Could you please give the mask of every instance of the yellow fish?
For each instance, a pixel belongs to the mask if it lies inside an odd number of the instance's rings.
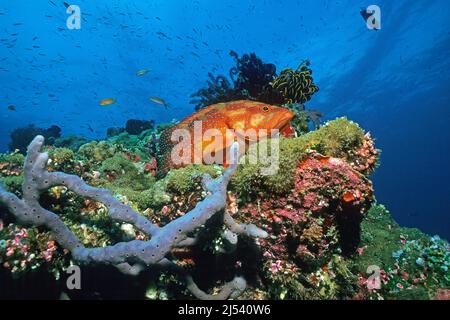
[[[142,76],[146,75],[149,71],[148,69],[143,69],[136,72],[137,77],[138,76]]]
[[[163,106],[167,109],[168,109],[169,105],[165,102],[166,101],[158,97],[152,96],[153,97],[149,97],[149,100],[155,103]]]
[[[116,99],[112,98],[108,98],[101,100],[99,103],[100,106],[106,106],[111,105],[116,103]]]

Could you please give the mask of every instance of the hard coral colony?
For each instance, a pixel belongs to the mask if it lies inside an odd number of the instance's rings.
[[[52,274],[57,282],[64,279],[68,267],[74,264],[82,266],[84,273],[124,280],[126,290],[113,297],[128,298],[131,291],[133,297],[152,299],[171,299],[195,297],[201,299],[393,299],[411,298],[430,299],[448,297],[450,257],[448,243],[440,238],[428,236],[414,229],[401,228],[394,222],[385,208],[375,202],[373,186],[369,178],[378,165],[380,151],[376,149],[372,136],[346,117],[332,120],[310,131],[303,104],[319,89],[313,83],[308,63],[302,63],[297,70],[285,69],[277,76],[275,65],[263,63],[255,54],[239,56],[232,52],[237,64],[231,71],[232,86],[225,77],[210,77],[209,87],[196,93],[199,112],[176,124],[155,127],[152,122],[129,121],[125,128],[111,128],[105,141],[84,142],[81,146],[57,139],[46,146],[41,134],[31,141],[25,157],[19,151],[0,155],[0,279],[10,279],[11,288],[16,280],[31,274]],[[291,123],[298,135],[289,134],[254,142],[258,149],[277,142],[279,154],[278,169],[273,175],[263,175],[265,163],[229,162],[227,166],[184,163],[178,167],[167,162],[171,144],[168,137],[177,127],[191,128],[192,120],[205,120],[207,128],[229,129],[240,125],[251,128],[254,118],[269,119],[269,114],[277,114],[273,121],[259,122],[254,128],[280,129],[282,133]],[[104,295],[108,289],[97,284],[82,290],[81,297],[90,297],[92,290]],[[244,149],[232,139],[228,147],[235,160]],[[377,266],[381,276],[372,284],[368,266]]]

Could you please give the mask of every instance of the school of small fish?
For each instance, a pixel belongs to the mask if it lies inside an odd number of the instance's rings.
[[[28,20],[12,8],[0,4],[0,81],[5,84],[0,94],[0,104],[9,112],[7,116],[18,114],[37,117],[43,122],[52,122],[56,117],[63,123],[72,123],[74,119],[83,119],[82,127],[88,132],[104,133],[104,123],[97,121],[99,116],[110,124],[130,118],[153,118],[154,113],[164,115],[164,123],[179,117],[179,108],[185,109],[179,101],[188,100],[189,88],[184,78],[199,85],[204,81],[206,72],[221,72],[228,69],[230,58],[227,53],[236,40],[240,27],[236,16],[225,16],[220,20],[210,18],[201,23],[193,22],[190,26],[176,32],[169,23],[170,19],[153,2],[133,2],[125,3],[115,0],[102,4],[86,0],[78,0],[76,4],[81,8],[82,32],[69,30],[60,20],[72,3],[59,0],[48,0],[47,5],[40,3],[37,15],[48,32],[42,33]],[[212,17],[212,12],[198,1],[180,4],[180,11]],[[130,63],[128,58],[130,46],[137,47],[140,53],[149,57],[160,57],[150,63],[145,61]],[[135,78],[127,80],[130,87],[136,87],[136,91],[120,87],[122,83],[115,83],[111,76],[123,71]],[[104,48],[102,39],[113,41],[119,50],[112,51]],[[244,9],[234,4],[222,4],[231,12]],[[175,65],[174,71],[165,73],[161,70],[160,65]],[[256,11],[255,4],[245,9],[249,13]],[[90,106],[111,107],[115,108],[101,108],[93,112]],[[86,59],[82,68],[76,67],[81,59]],[[185,74],[179,81],[172,73]],[[298,49],[297,44],[291,44],[289,51]],[[203,60],[213,58],[212,62],[202,65]],[[17,72],[19,66],[25,67],[22,72]],[[47,112],[39,112],[44,107]],[[278,24],[284,19],[279,17]],[[83,85],[77,90],[78,83]],[[199,68],[192,67],[199,64]]]

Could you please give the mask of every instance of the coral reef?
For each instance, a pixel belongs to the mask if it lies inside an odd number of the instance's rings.
[[[363,213],[369,208],[372,197],[372,185],[364,176],[353,169],[345,162],[336,158],[324,157],[314,153],[298,164],[294,178],[294,187],[290,193],[282,196],[264,197],[258,198],[253,202],[247,204],[239,210],[239,215],[243,221],[251,221],[268,232],[272,236],[259,241],[264,251],[264,264],[266,279],[275,288],[285,288],[286,274],[290,274],[293,279],[291,285],[298,289],[286,291],[282,296],[286,298],[299,298],[301,294],[299,290],[306,294],[306,289],[316,287],[317,276],[306,277],[303,281],[295,278],[299,269],[305,272],[314,272],[331,261],[333,255],[341,254],[345,256],[349,256],[354,253],[359,243],[360,237],[359,228]],[[278,291],[274,293],[274,298],[282,294]],[[339,294],[326,297],[328,298],[338,298]]]
[[[54,146],[60,148],[68,148],[75,152],[84,144],[88,143],[89,142],[86,138],[79,136],[74,135],[71,135],[67,136],[63,136],[56,139],[55,138]]]
[[[111,138],[112,137],[120,134],[126,131],[124,130],[126,129],[119,127],[111,127],[107,129],[107,138]]]
[[[12,152],[14,153],[8,154],[0,154],[0,171],[3,175],[10,176],[17,176],[21,175],[21,167],[23,163],[24,159],[24,157],[20,152],[16,151]]]
[[[26,159],[19,151],[0,155],[0,182],[2,186],[0,210],[0,280],[5,290],[0,291],[0,297],[58,298],[62,291],[75,299],[133,298],[138,299],[223,298],[256,299],[448,299],[450,283],[448,273],[450,263],[448,242],[436,236],[430,237],[417,230],[400,227],[382,205],[376,205],[369,176],[378,166],[380,151],[376,149],[372,136],[347,118],[338,118],[296,138],[279,138],[279,169],[272,175],[263,175],[267,158],[254,165],[243,160],[238,167],[195,165],[170,170],[163,179],[153,175],[157,169],[156,159],[161,155],[158,144],[161,133],[169,124],[146,130],[137,135],[123,132],[104,141],[88,142],[77,148],[66,145],[42,146],[43,140],[39,137],[32,145]],[[78,264],[82,267],[83,289],[70,291],[65,288],[68,266]],[[301,105],[292,106],[306,117]],[[258,144],[258,148],[271,146],[269,141]],[[217,180],[204,180],[205,173]],[[193,224],[188,220],[193,217],[200,218]],[[221,205],[205,209],[210,203]],[[112,291],[109,283],[120,289]],[[224,178],[230,180],[227,188]]]
[[[48,268],[49,272],[53,274],[56,278],[59,278],[59,273],[68,263],[68,259],[65,258],[62,251],[55,242],[52,236],[48,233],[41,233],[35,228],[22,228],[11,224],[4,227],[0,221],[0,259],[4,268],[10,271],[17,278],[25,273],[39,268],[44,265]]]
[[[125,130],[128,133],[132,135],[138,135],[142,133],[143,131],[147,130],[152,129],[154,125],[154,121],[150,121],[133,119],[129,119],[126,123]]]
[[[366,218],[362,223],[361,241],[357,256],[352,263],[355,269],[354,273],[358,275],[359,291],[354,298],[387,299],[430,299],[445,298],[445,291],[448,299],[448,294],[450,286],[450,279],[448,271],[450,264],[450,247],[448,242],[436,236],[430,237],[417,230],[400,227],[391,217],[389,212],[383,205],[375,205],[369,211]],[[380,275],[379,279],[371,277],[373,270],[377,271]],[[367,271],[369,266],[375,266],[371,272]]]
[[[57,126],[54,125],[46,129],[36,127],[31,124],[25,127],[19,128],[12,131],[10,135],[11,141],[9,147],[11,151],[18,150],[23,154],[26,152],[26,148],[35,136],[40,135],[44,136],[46,139],[48,144],[53,144],[56,138],[59,138],[61,135],[61,129]]]
[[[190,246],[195,239],[188,236],[199,227],[203,225],[217,212],[225,207],[228,183],[237,166],[238,143],[233,144],[231,152],[235,159],[219,180],[212,180],[211,176],[204,175],[203,180],[204,187],[209,193],[204,200],[200,202],[188,213],[164,226],[157,226],[128,206],[123,204],[114,198],[107,190],[90,187],[81,179],[77,176],[58,172],[46,172],[48,154],[40,152],[45,139],[41,136],[37,136],[30,144],[24,164],[24,180],[22,194],[22,199],[6,191],[0,185],[0,200],[21,223],[37,226],[44,226],[51,231],[57,242],[64,248],[70,251],[74,260],[79,263],[86,264],[93,264],[97,263],[113,265],[123,272],[132,275],[137,274],[151,265],[159,265],[170,268],[174,268],[185,275],[187,288],[199,299],[224,299],[237,296],[246,288],[245,280],[241,277],[236,276],[232,281],[224,285],[222,290],[216,295],[210,295],[200,290],[188,273],[166,257],[172,248]],[[81,196],[105,204],[111,219],[130,224],[150,238],[150,240],[133,240],[126,243],[122,242],[109,246],[92,248],[85,247],[58,215],[42,207],[39,203],[40,194],[49,189],[58,186],[63,186]],[[230,229],[249,236],[266,237],[266,233],[251,225],[239,225],[229,218],[223,221]]]
[[[268,162],[267,159],[262,159],[255,165],[248,165],[239,167],[237,173],[232,180],[232,188],[238,192],[240,196],[252,195],[260,193],[271,194],[283,194],[290,191],[293,187],[295,174],[298,162],[308,157],[310,152],[316,152],[326,157],[338,158],[346,161],[351,167],[357,171],[364,171],[367,165],[369,165],[367,173],[370,173],[376,165],[378,158],[379,151],[374,148],[370,135],[366,134],[356,123],[352,122],[345,118],[339,118],[325,124],[317,130],[296,138],[287,139],[283,138],[279,140],[279,167],[276,175],[262,175],[261,172]],[[361,150],[366,150],[363,152],[358,152]]]

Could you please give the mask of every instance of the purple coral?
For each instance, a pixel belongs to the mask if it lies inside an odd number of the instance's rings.
[[[66,249],[70,250],[75,261],[82,264],[99,263],[113,265],[123,272],[134,276],[151,265],[160,265],[175,269],[185,275],[187,287],[198,299],[224,299],[237,296],[245,289],[245,280],[239,276],[224,286],[218,295],[210,295],[200,290],[194,282],[190,275],[164,256],[174,247],[183,247],[193,245],[196,241],[195,237],[190,239],[187,235],[206,223],[213,215],[226,207],[227,187],[229,181],[237,166],[238,143],[233,144],[230,151],[235,159],[220,179],[213,180],[208,176],[203,177],[203,185],[209,193],[205,199],[197,204],[195,208],[181,217],[160,228],[155,225],[130,207],[123,204],[114,198],[110,191],[89,186],[80,177],[59,172],[50,172],[46,170],[49,154],[40,152],[44,142],[44,137],[38,135],[29,145],[24,165],[24,180],[22,188],[23,196],[22,200],[13,194],[8,192],[0,185],[0,202],[6,205],[9,210],[21,223],[37,226],[44,226],[52,231],[58,243]],[[134,225],[139,230],[150,237],[148,241],[136,240],[118,243],[110,246],[95,248],[86,248],[56,214],[41,207],[39,203],[40,194],[52,187],[61,185],[84,197],[103,203],[107,207],[109,215],[112,219]],[[224,223],[233,232],[255,237],[264,237],[268,235],[253,225],[238,224],[226,213]]]

